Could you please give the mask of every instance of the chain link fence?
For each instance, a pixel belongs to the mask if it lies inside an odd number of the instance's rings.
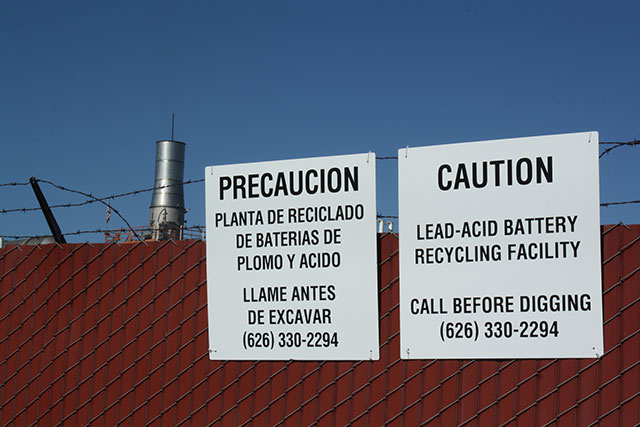
[[[602,227],[605,352],[600,359],[518,360],[401,360],[399,339],[398,236],[391,233],[379,234],[380,361],[312,362],[209,361],[208,356],[205,243],[198,240],[151,242],[25,246],[0,249],[0,422],[4,425],[81,425],[102,426],[125,425],[307,426],[454,425],[638,425],[640,418],[640,226],[615,225]]]

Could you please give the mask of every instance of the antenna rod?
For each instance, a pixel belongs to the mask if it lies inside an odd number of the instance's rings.
[[[172,142],[174,139],[174,130],[175,114],[175,110],[172,110],[172,123],[171,138]]]
[[[47,223],[52,233],[54,238],[57,243],[66,243],[66,241],[48,204],[41,190],[35,177],[31,177],[30,182],[33,190],[42,210],[45,217]]]

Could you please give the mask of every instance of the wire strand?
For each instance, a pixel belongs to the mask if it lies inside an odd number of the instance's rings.
[[[640,203],[640,200],[634,200],[630,201],[613,202],[601,203],[600,205],[601,207],[605,207],[617,205],[636,204]]]
[[[640,140],[636,140],[638,139],[628,142],[603,142],[599,144],[604,145],[612,145],[612,147],[610,147],[603,151],[599,156],[599,158],[601,158],[605,155],[618,148],[625,146],[635,146],[639,144],[640,144]]]
[[[87,234],[91,234],[116,233],[125,231],[128,232],[133,230],[123,229],[96,229],[94,230],[79,230],[72,232],[63,233],[64,236],[75,236]],[[52,237],[49,235],[0,235],[0,238],[7,239],[26,239],[35,238]],[[199,225],[197,226],[192,226],[186,227],[181,230],[185,231],[196,231],[201,232],[205,230],[205,227]],[[150,228],[147,230],[151,230]]]
[[[41,180],[36,178],[37,181],[50,185],[61,190],[77,194],[93,199],[97,202],[102,203],[104,206],[109,208],[124,221],[127,226],[138,240],[142,241],[142,239],[135,231],[129,223],[120,213],[117,209],[109,205],[102,200],[97,198],[89,193],[85,193],[81,191],[67,188],[46,180]]]
[[[96,197],[91,194],[67,188],[46,180],[36,179],[39,181],[50,185],[61,190],[70,192],[82,195],[88,199],[82,202],[52,205],[49,208],[65,208],[78,207],[88,205],[95,203],[101,203],[107,207],[106,201],[110,201],[118,198],[130,196],[161,189],[182,185],[186,185],[205,182],[205,179],[194,179],[172,184],[135,190],[103,197]],[[603,141],[598,145],[611,146],[602,152],[598,157],[601,158],[612,151],[621,147],[628,146],[635,146],[640,145],[640,140],[636,139],[628,142]],[[22,208],[0,209],[0,214],[17,213],[23,213],[35,211],[40,211],[41,207],[32,207],[26,208]],[[600,206],[604,207],[640,203],[637,199],[629,201],[602,203]],[[9,182],[5,183],[0,183],[0,187],[13,187],[30,185],[30,182]],[[397,160],[398,156],[376,156],[376,160]],[[129,224],[126,220],[117,210],[112,207],[113,211],[131,228]],[[378,215],[377,218],[388,218],[395,219],[398,217]]]
[[[0,187],[15,186],[23,186],[30,185],[30,183],[28,182],[10,182],[8,183],[4,183],[0,184]]]
[[[160,186],[156,187],[130,191],[125,193],[111,195],[99,198],[92,196],[94,198],[82,202],[65,204],[51,205],[50,208],[61,208],[78,207],[100,202],[109,201],[117,198],[140,194],[141,193],[167,188],[180,185],[185,185],[203,182],[205,179],[198,179],[196,180],[190,180],[179,183]],[[38,207],[33,207],[29,208],[0,209],[0,214],[4,214],[18,212],[40,211],[42,209]]]

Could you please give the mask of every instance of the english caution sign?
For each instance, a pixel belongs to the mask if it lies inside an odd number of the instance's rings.
[[[599,209],[598,133],[582,133],[399,149],[400,294],[401,354],[403,358],[531,358],[598,357],[603,351],[602,304]]]

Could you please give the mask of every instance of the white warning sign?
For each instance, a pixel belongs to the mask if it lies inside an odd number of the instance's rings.
[[[210,358],[220,360],[377,360],[379,356],[378,326],[375,173],[375,154],[352,155],[207,167],[205,171],[206,194],[207,267]]]
[[[599,211],[598,133],[571,134],[399,149],[400,294],[401,358],[550,358],[597,357],[603,353],[602,298]]]

